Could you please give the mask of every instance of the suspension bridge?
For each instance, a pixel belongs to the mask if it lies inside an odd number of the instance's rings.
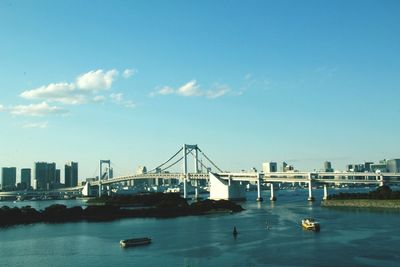
[[[269,184],[270,194],[270,200],[276,200],[274,193],[274,184],[281,183],[296,183],[308,185],[308,200],[314,200],[312,189],[313,184],[322,184],[324,187],[324,198],[328,197],[328,189],[327,185],[332,184],[338,185],[343,184],[358,184],[371,185],[396,184],[400,183],[400,173],[382,173],[330,172],[273,172],[269,173],[251,172],[225,172],[220,168],[196,145],[191,145],[185,144],[167,160],[149,171],[137,174],[114,177],[110,176],[111,164],[111,160],[100,160],[99,165],[99,178],[94,181],[88,182],[84,185],[80,186],[59,189],[47,192],[47,194],[56,194],[62,192],[72,192],[86,195],[90,195],[91,188],[97,188],[98,196],[109,193],[112,186],[120,184],[128,184],[133,187],[137,181],[156,181],[156,185],[160,179],[162,182],[176,180],[178,183],[183,185],[183,197],[188,199],[188,185],[190,184],[194,189],[195,198],[199,197],[199,182],[204,181],[210,186],[210,199],[240,199],[244,198],[244,184],[249,183],[257,185],[257,200],[260,201],[263,199],[261,195],[261,183]],[[0,197],[18,194],[17,190],[13,192],[0,192]],[[181,172],[171,172],[170,170],[177,166],[182,166]],[[188,162],[191,157],[193,160],[193,170],[189,171],[189,167]]]

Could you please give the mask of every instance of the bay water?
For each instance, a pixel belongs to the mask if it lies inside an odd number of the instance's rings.
[[[281,190],[276,192],[277,202],[269,202],[267,192],[263,192],[264,202],[257,203],[255,192],[248,192],[247,201],[240,204],[247,210],[237,213],[225,213],[164,219],[146,218],[123,219],[110,222],[80,222],[55,224],[45,223],[0,228],[0,266],[123,266],[180,266],[184,267],[213,266],[223,267],[258,266],[400,266],[400,212],[387,210],[343,209],[320,207],[322,190],[314,190],[316,201],[311,203],[306,200],[308,191],[303,189]],[[43,209],[47,206],[56,203],[64,204],[68,206],[85,205],[81,200],[62,200],[64,201],[0,202],[0,205],[17,206],[30,205],[37,209]],[[151,245],[124,249],[119,246],[119,241],[123,239],[150,236],[153,241]],[[319,233],[303,230],[299,224],[304,217],[313,217],[321,223],[321,229]],[[239,233],[236,238],[231,234],[235,225]]]

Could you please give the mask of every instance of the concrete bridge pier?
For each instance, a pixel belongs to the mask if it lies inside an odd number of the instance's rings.
[[[324,193],[323,200],[327,200],[328,198],[328,189],[326,184],[324,184]]]
[[[274,195],[274,188],[273,183],[270,183],[270,190],[271,192],[270,201],[276,201],[276,197]]]
[[[379,181],[380,179],[379,186],[383,186],[384,184],[384,179],[382,175],[380,176],[379,177]]]
[[[184,199],[187,199],[187,175],[185,174],[183,181],[183,182],[184,196],[183,194]]]
[[[315,199],[312,194],[312,183],[313,182],[309,181],[308,186],[309,192],[308,201],[314,201]]]
[[[258,172],[257,177],[257,200],[258,202],[262,202],[263,200],[263,198],[261,196],[261,176]]]
[[[199,184],[198,180],[195,180],[195,198],[194,196],[195,200],[199,200],[200,199],[199,195],[199,191],[198,188]]]

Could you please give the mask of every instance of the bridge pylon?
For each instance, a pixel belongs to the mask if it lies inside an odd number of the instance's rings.
[[[98,194],[100,198],[102,194],[102,186],[101,181],[103,177],[103,164],[104,164],[108,165],[107,172],[107,178],[111,177],[110,176],[111,165],[111,161],[109,160],[100,160],[99,163],[99,190]]]
[[[198,164],[199,160],[198,157],[198,153],[199,149],[197,145],[192,145],[184,144],[182,149],[183,155],[183,172],[184,176],[183,178],[184,196],[185,200],[187,197],[187,182],[189,182],[188,171],[188,162],[187,155],[193,151],[194,149],[194,163],[195,173],[199,172]],[[198,198],[198,191],[197,180],[196,182],[195,193],[195,197]]]

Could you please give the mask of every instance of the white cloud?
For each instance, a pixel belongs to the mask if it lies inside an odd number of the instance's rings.
[[[49,115],[64,114],[68,112],[67,110],[59,108],[55,106],[51,106],[46,103],[47,102],[43,102],[38,104],[23,105],[19,105],[9,108],[9,112],[13,115],[20,116],[40,116]]]
[[[192,80],[182,86],[177,90],[177,94],[184,96],[199,96],[203,94],[199,91],[199,86],[195,83],[197,83],[196,80]]]
[[[79,76],[76,80],[76,86],[82,90],[97,91],[111,88],[113,82],[118,74],[118,71],[114,69],[105,72],[101,69],[94,71],[90,71],[84,74]]]
[[[20,97],[31,100],[42,100],[46,102],[56,102],[67,105],[75,105],[87,103],[89,94],[94,94],[99,91],[110,89],[115,79],[118,74],[117,70],[113,69],[106,72],[100,69],[101,70],[90,71],[77,77],[76,83],[66,83],[68,82],[52,83],[48,84],[35,89],[25,91],[20,94]],[[106,98],[95,96],[92,102],[102,102]]]
[[[111,95],[110,93],[110,97],[113,101],[117,102],[121,102],[123,99],[123,94],[121,93],[112,93]]]
[[[48,126],[48,122],[40,122],[36,123],[27,123],[21,126],[24,128],[47,128]]]
[[[4,106],[0,104],[0,112],[4,110]]]
[[[226,85],[216,85],[215,88],[212,89],[207,91],[206,93],[206,97],[209,98],[214,99],[225,95],[231,91],[231,89]]]
[[[129,100],[127,101],[125,101],[125,103],[123,105],[128,108],[135,108],[136,106],[137,105],[132,102],[134,101]]]
[[[93,97],[93,102],[96,102],[97,103],[105,101],[105,96],[101,95],[95,95],[97,96]]]
[[[201,96],[206,97],[210,99],[214,99],[228,94],[231,90],[229,86],[225,85],[218,84],[214,85],[211,89],[207,90],[202,89],[198,84],[196,80],[191,80],[183,85],[177,89],[167,86],[165,86],[151,93],[150,96],[161,95],[167,95],[174,94],[186,97]]]
[[[20,95],[23,98],[31,100],[36,99],[44,100],[50,102],[57,102],[65,104],[72,105],[81,104],[86,102],[86,98],[85,95],[78,91],[73,83],[51,83],[51,84],[34,89],[22,92]]]
[[[161,95],[167,95],[175,93],[175,90],[172,88],[168,86],[164,86],[166,87],[161,88],[157,93]]]
[[[132,102],[134,101],[128,100],[124,100],[123,94],[121,93],[114,93],[110,94],[110,97],[113,102],[119,105],[129,108],[134,108],[136,105]]]
[[[137,73],[137,70],[133,69],[125,69],[123,72],[122,76],[126,79],[128,79],[129,78]]]

